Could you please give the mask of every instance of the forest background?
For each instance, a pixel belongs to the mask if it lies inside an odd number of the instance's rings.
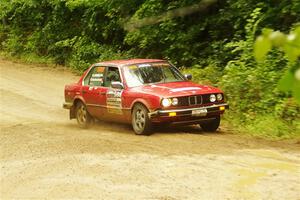
[[[0,47],[1,57],[11,58],[17,58],[27,62],[55,64],[68,66],[78,72],[82,72],[95,62],[105,60],[131,58],[161,58],[169,60],[185,73],[192,73],[194,81],[219,87],[225,92],[230,109],[226,115],[227,126],[231,127],[237,132],[275,139],[300,137],[300,108],[292,91],[280,89],[279,83],[287,73],[296,69],[300,66],[299,56],[290,62],[289,55],[282,51],[280,47],[291,31],[295,31],[300,25],[300,0],[294,0],[180,0],[48,0],[0,0]],[[253,52],[255,40],[259,35],[268,36],[276,48],[265,49],[269,52],[263,60],[257,61]],[[259,47],[263,50],[267,43]]]

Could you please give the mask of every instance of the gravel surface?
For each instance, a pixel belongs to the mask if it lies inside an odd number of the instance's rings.
[[[217,133],[212,134],[203,132],[199,127],[193,126],[177,128],[158,128],[152,136],[136,136],[129,125],[124,125],[115,123],[97,122],[91,129],[85,130],[78,128],[75,120],[69,121],[67,110],[62,109],[64,84],[79,80],[76,76],[66,69],[59,67],[55,68],[41,65],[27,65],[0,60],[1,73],[0,86],[1,93],[0,120],[0,145],[1,149],[0,160],[1,179],[0,186],[0,199],[158,199],[162,200],[189,199],[300,199],[300,143],[296,141],[289,141],[273,142],[232,134],[228,128],[222,126]]]

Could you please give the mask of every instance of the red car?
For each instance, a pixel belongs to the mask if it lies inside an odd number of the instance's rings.
[[[191,81],[192,75],[182,75],[178,69],[171,64],[164,60],[152,59],[133,59],[131,60],[123,60],[109,61],[93,64],[83,75],[77,83],[71,84],[65,86],[65,102],[62,107],[70,110],[70,119],[76,118],[80,127],[86,128],[96,119],[128,123],[131,123],[136,134],[143,135],[149,135],[154,124],[199,124],[204,131],[216,131],[220,123],[220,116],[228,107],[224,100],[223,92],[219,89],[214,87],[197,84]]]

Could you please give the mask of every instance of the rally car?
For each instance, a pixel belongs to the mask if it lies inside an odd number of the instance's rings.
[[[94,121],[94,119],[127,123],[131,123],[135,133],[139,135],[147,135],[151,134],[153,125],[172,124],[199,124],[204,131],[214,132],[218,129],[220,122],[220,115],[224,113],[228,106],[224,99],[224,94],[220,89],[210,86],[196,84],[191,81],[192,75],[184,75],[174,66],[170,63],[164,60],[154,59],[131,59],[129,60],[121,60],[107,61],[94,64],[88,69],[84,73],[77,83],[70,84],[65,86],[65,101],[63,108],[69,109],[70,119],[77,119],[78,125],[83,128],[89,127]]]

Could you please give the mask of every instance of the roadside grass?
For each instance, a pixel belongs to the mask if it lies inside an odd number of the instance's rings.
[[[49,67],[58,68],[56,67],[67,69],[71,71],[73,73],[77,75],[81,75],[83,73],[79,71],[78,71],[73,68],[63,65],[56,64],[54,59],[50,57],[44,57],[37,55],[33,53],[25,53],[17,55],[11,55],[11,53],[3,51],[0,51],[0,58],[2,59],[9,60],[14,62],[28,64],[41,65],[45,65]]]
[[[16,55],[12,55],[11,53],[3,51],[0,51],[0,56],[5,59],[13,61],[25,63],[30,64],[39,64],[54,65],[52,66],[56,65],[53,58],[39,56],[35,54],[31,53]]]
[[[300,120],[295,120],[291,122],[286,122],[271,115],[265,115],[257,116],[256,119],[252,120],[241,121],[239,117],[234,114],[231,114],[229,109],[224,117],[223,122],[225,126],[230,127],[234,132],[232,133],[237,134],[248,135],[260,138],[271,140],[295,139],[300,140]]]

